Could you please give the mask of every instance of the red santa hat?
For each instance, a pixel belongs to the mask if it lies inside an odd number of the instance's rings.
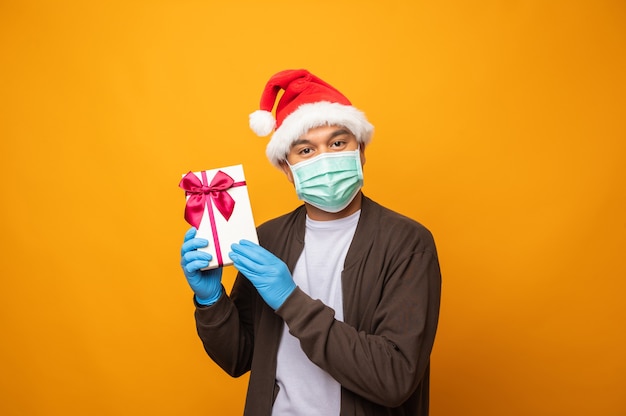
[[[327,125],[339,125],[348,129],[355,135],[359,143],[365,145],[370,142],[373,131],[373,127],[362,112],[354,107],[346,97],[335,88],[304,69],[281,71],[270,78],[265,87],[260,100],[260,109],[250,114],[250,127],[258,136],[266,136],[274,131],[266,150],[266,155],[273,164],[278,167],[280,161],[284,160],[290,149],[291,144],[311,128]],[[276,118],[271,113],[281,88],[284,92],[276,106]]]

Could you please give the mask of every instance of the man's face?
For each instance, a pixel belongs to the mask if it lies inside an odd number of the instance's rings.
[[[300,137],[291,145],[290,150],[286,157],[286,161],[291,165],[307,160],[324,153],[331,152],[353,151],[359,148],[358,142],[355,136],[347,128],[340,126],[322,126],[313,128]],[[287,163],[281,162],[281,167],[292,183],[293,181],[292,173]],[[360,150],[361,156],[361,163],[365,163],[364,150],[362,146]]]

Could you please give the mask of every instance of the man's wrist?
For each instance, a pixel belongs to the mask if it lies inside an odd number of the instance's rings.
[[[201,307],[206,307],[211,306],[217,302],[221,297],[223,292],[221,289],[216,295],[210,298],[201,298],[197,295],[198,294],[194,295],[194,300],[197,305]]]

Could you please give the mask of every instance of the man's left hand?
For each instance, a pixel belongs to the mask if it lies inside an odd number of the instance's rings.
[[[266,303],[275,310],[279,308],[294,290],[296,285],[286,264],[272,253],[255,243],[246,240],[242,240],[238,243],[232,244],[229,256],[233,262],[235,267],[253,284]]]

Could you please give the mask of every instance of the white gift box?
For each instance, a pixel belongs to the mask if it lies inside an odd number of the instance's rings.
[[[258,240],[242,164],[217,169],[195,172],[190,172],[181,179],[181,188],[185,189],[187,203],[185,216],[189,223],[197,227],[196,237],[207,239],[210,244],[206,247],[198,250],[212,254],[212,259],[206,270],[233,264],[228,255],[231,245],[245,239],[258,244]],[[195,207],[192,221],[187,217],[191,198],[193,198],[192,203]],[[220,202],[221,198],[231,201],[227,205]],[[232,206],[232,211],[224,208],[225,205]],[[195,175],[196,179],[187,176],[191,174]],[[198,226],[197,221],[200,217],[201,211],[201,219]],[[226,209],[225,215],[220,209]],[[223,192],[229,195],[218,195]],[[192,181],[195,186],[189,186]],[[183,186],[184,181],[187,185]]]

